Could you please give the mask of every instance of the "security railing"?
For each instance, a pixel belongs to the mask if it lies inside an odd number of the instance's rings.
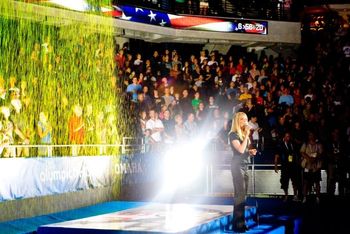
[[[13,158],[18,157],[48,157],[71,156],[89,156],[124,155],[141,154],[145,153],[146,146],[143,138],[124,137],[121,144],[91,144],[73,145],[69,144],[63,145],[15,145],[1,146],[0,151],[3,157]],[[207,160],[205,163],[206,167],[203,176],[199,182],[203,184],[205,191],[202,192],[209,194],[232,194],[234,191],[231,173],[231,158],[232,152],[229,150],[220,150],[213,146],[212,150],[206,151],[212,158]],[[280,173],[275,173],[274,168],[274,164],[255,164],[254,161],[246,166],[249,175],[248,194],[254,196],[259,194],[280,195],[284,193],[280,188]],[[322,170],[321,192],[325,192],[327,178],[326,171]],[[292,187],[290,184],[289,189],[289,194],[293,194]],[[10,153],[4,157],[5,152]]]
[[[5,145],[0,148],[0,157],[4,158],[27,157],[45,157],[68,156],[88,156],[111,155],[126,154],[141,153],[145,153],[145,146],[142,138],[124,137],[122,140],[122,144],[66,144],[58,145],[54,144],[48,145],[33,144],[9,145]]]
[[[278,188],[280,187],[279,180],[279,174],[274,173],[274,164],[256,164],[253,162],[247,165],[247,171],[249,175],[248,194],[254,195],[257,193],[273,193],[283,193],[283,191]],[[233,185],[231,173],[231,163],[221,163],[217,164],[215,163],[211,163],[207,165],[206,186],[206,191],[208,194],[223,193],[229,193],[233,192]],[[259,180],[257,189],[257,178],[262,179],[256,174],[261,174],[262,170],[265,174],[269,174],[268,178],[263,177],[266,181],[265,185],[266,191],[261,191],[261,184]],[[226,181],[228,183],[223,183],[222,181]],[[268,189],[269,186],[274,189]],[[225,171],[228,173],[221,173]],[[220,186],[217,185],[220,184]]]
[[[274,164],[256,164],[253,162],[247,165],[247,170],[249,178],[247,193],[249,196],[272,195],[278,195],[276,196],[284,195],[284,191],[281,189],[280,180],[281,172],[276,173],[274,169]],[[212,195],[233,194],[234,190],[231,172],[231,164],[227,162],[223,163],[217,163],[213,162],[208,164],[206,170],[206,193]],[[321,170],[321,177],[322,179],[320,184],[321,188],[321,193],[326,193],[327,189],[327,175],[326,170]],[[291,181],[290,182],[288,190],[288,194],[293,194],[293,189]],[[302,184],[302,171],[300,171],[300,181]],[[278,165],[279,170],[281,165]]]

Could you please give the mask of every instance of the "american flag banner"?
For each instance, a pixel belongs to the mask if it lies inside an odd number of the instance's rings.
[[[197,30],[219,32],[233,32],[242,33],[263,34],[267,34],[267,21],[246,20],[242,19],[235,19],[229,20],[218,18],[210,17],[206,17],[186,15],[176,15],[148,9],[131,6],[114,6],[115,10],[116,11],[120,12],[117,18],[121,19],[140,23],[156,25],[164,27],[169,27],[177,29]]]
[[[142,23],[155,25],[165,27],[169,27],[177,29],[196,30],[208,31],[223,32],[252,33],[250,34],[267,34],[267,21],[246,20],[242,19],[233,19],[228,20],[220,18],[208,17],[195,16],[187,15],[177,15],[171,14],[149,9],[142,8],[131,6],[114,6],[116,12],[119,12],[119,19]]]
[[[170,27],[175,29],[192,30],[197,30],[219,32],[226,32],[245,33],[266,35],[267,33],[268,22],[266,21],[251,20],[245,19],[225,19],[221,18],[186,15],[177,15],[141,7],[122,5],[116,5],[96,8],[92,6],[85,0],[37,0],[36,2],[47,2],[58,6],[77,11],[82,11],[86,12],[91,11],[99,11],[106,15],[120,19],[138,23],[149,24],[164,27]]]
[[[115,7],[122,12],[122,16],[118,18],[125,20],[131,21],[134,22],[143,23],[160,26],[171,27],[171,23],[168,14],[166,13],[161,12],[148,9],[146,9],[130,6],[119,6]]]
[[[228,32],[232,31],[232,23],[221,19],[205,17],[188,16],[176,15],[148,9],[141,8],[130,6],[117,6],[115,10],[120,10],[122,13],[120,19],[127,20],[135,22],[156,25],[166,27],[170,27],[178,29],[192,29],[196,30],[219,31]]]

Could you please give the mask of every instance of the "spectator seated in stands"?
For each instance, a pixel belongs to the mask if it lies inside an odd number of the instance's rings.
[[[138,83],[138,81],[137,77],[133,77],[132,79],[132,83],[127,86],[126,92],[131,94],[132,96],[132,100],[133,102],[137,102],[137,96],[138,92],[142,90],[142,86]]]
[[[294,104],[294,100],[292,95],[289,94],[289,90],[288,88],[284,88],[282,92],[282,94],[279,98],[279,100],[278,104],[282,104],[283,103],[288,106],[292,106]]]

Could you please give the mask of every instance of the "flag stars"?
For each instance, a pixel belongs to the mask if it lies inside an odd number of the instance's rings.
[[[166,23],[162,18],[161,23],[158,23],[162,26],[164,26]]]
[[[121,19],[125,20],[129,20],[133,17],[130,17],[125,15],[123,11]]]
[[[156,17],[155,19],[156,15],[156,14],[151,11],[150,10],[150,14],[148,15],[150,18],[150,22],[152,22],[152,20],[156,21]]]
[[[139,11],[143,12],[145,11],[141,8],[135,8],[135,12],[137,13]]]

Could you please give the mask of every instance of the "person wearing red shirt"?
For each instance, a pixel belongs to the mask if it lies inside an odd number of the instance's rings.
[[[74,144],[80,145],[84,143],[85,131],[84,126],[84,121],[82,115],[82,109],[79,105],[75,105],[73,108],[73,114],[69,119],[69,140],[70,144],[76,145]],[[74,156],[78,155],[79,151],[79,146],[72,146],[72,155]]]

